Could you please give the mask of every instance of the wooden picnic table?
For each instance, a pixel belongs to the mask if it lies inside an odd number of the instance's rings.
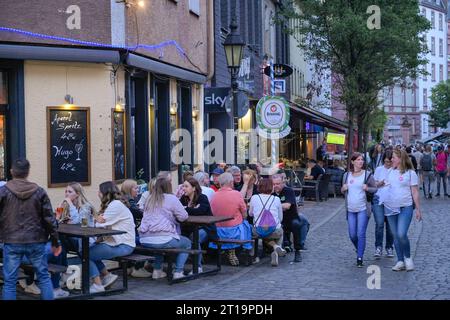
[[[123,231],[101,228],[83,227],[79,224],[59,224],[58,229],[59,234],[71,237],[81,238],[81,249],[82,253],[81,257],[82,261],[82,296],[90,296],[89,287],[90,287],[89,270],[89,238],[94,237],[109,236],[123,234],[127,232]],[[108,290],[108,294],[115,292],[123,292],[125,289],[120,289],[116,290]]]

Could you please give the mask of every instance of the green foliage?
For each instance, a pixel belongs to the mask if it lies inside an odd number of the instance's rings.
[[[441,82],[432,89],[432,93],[431,97],[433,108],[429,113],[430,119],[430,124],[435,127],[447,128],[447,124],[450,120],[449,110],[450,106],[450,80],[444,81],[446,82]]]

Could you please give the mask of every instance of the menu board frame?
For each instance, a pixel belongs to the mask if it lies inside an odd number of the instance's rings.
[[[90,120],[90,107],[70,106],[71,107],[63,106],[47,106],[47,118],[46,116],[47,124],[47,171],[48,187],[51,188],[65,187],[71,182],[77,182],[84,186],[91,186],[91,159]],[[52,155],[53,148],[52,143],[52,121],[51,115],[53,111],[69,111],[75,113],[83,112],[86,113],[86,128],[82,131],[84,131],[86,140],[86,144],[85,151],[87,151],[87,181],[81,181],[74,179],[67,179],[67,181],[61,182],[54,182],[54,178],[52,175],[52,166],[54,157]]]
[[[125,110],[118,110],[112,107],[111,112],[111,127],[112,159],[112,180],[117,183],[121,183],[127,179],[127,123],[126,114]],[[123,138],[122,145],[123,143],[124,169],[124,177],[117,180],[115,169],[116,164],[115,157],[116,150],[115,147],[115,126],[114,115],[117,113],[122,114],[123,122]]]

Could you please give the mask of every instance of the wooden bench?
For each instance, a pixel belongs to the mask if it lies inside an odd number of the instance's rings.
[[[213,240],[210,241],[216,244],[218,249],[217,266],[220,270],[221,268],[221,259],[222,245],[225,244],[236,244],[241,246],[241,247],[246,244],[251,243],[253,248],[255,242],[254,240],[250,240],[230,239],[226,239],[221,238]],[[246,266],[248,266],[252,264],[252,260],[253,258],[250,254],[250,252],[248,252],[246,264]]]
[[[119,267],[120,268],[108,270],[111,271],[121,269],[123,274],[122,278],[123,282],[123,288],[128,291],[128,267],[135,265],[136,263],[148,261],[153,261],[154,257],[153,256],[145,255],[134,253],[130,254],[130,255],[113,258],[112,260],[116,261],[119,263]]]

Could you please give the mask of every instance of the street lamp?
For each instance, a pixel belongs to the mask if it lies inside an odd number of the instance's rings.
[[[237,23],[234,17],[230,26],[230,32],[224,42],[224,47],[226,55],[227,65],[231,75],[232,101],[232,108],[230,118],[230,124],[232,129],[237,128],[235,121],[235,117],[237,117],[237,100],[236,95],[238,87],[237,78],[240,69],[241,61],[243,57],[245,42],[241,39],[240,35],[237,31]],[[236,135],[234,135],[234,160],[236,161],[237,142]]]

